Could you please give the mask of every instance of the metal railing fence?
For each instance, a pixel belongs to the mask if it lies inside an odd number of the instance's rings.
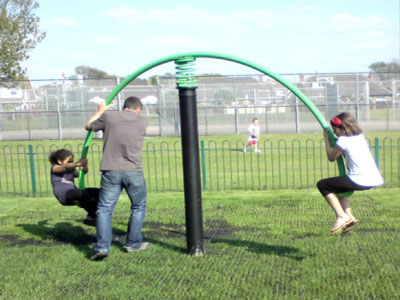
[[[299,139],[273,141],[268,139],[263,139],[259,145],[261,153],[251,152],[242,152],[246,142],[242,140],[200,141],[202,187],[204,191],[287,189],[303,189],[314,188],[318,179],[338,175],[336,163],[329,163],[326,156],[323,140]],[[52,144],[41,144],[31,145],[12,144],[0,147],[0,196],[48,196],[52,194],[50,179],[50,164],[48,160],[48,154],[62,147]],[[155,192],[183,191],[181,142],[177,141],[164,141],[158,142],[148,141],[143,145],[142,160],[148,191]],[[379,168],[385,179],[384,187],[400,187],[400,138],[387,138],[369,140],[370,147]],[[94,142],[91,146],[88,156],[90,170],[85,178],[87,187],[99,187],[101,174],[99,168],[102,152],[102,143]],[[82,149],[82,144],[75,145],[65,144],[62,148],[71,149],[78,157]]]

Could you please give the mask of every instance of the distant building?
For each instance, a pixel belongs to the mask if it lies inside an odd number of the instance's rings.
[[[337,85],[337,89],[338,97],[340,102],[350,102],[355,100],[359,97],[364,98],[368,97],[376,99],[376,101],[386,101],[394,93],[382,85],[374,81],[372,81],[367,76],[356,74],[330,74],[329,76],[325,75],[317,76],[319,75],[310,76],[306,81],[310,87],[315,89],[324,88],[328,86]]]
[[[31,110],[40,102],[32,86],[30,81],[23,81],[17,83],[13,82],[13,83],[6,82],[0,84],[0,109],[4,111],[4,107],[8,107],[7,111],[8,110],[18,111]]]

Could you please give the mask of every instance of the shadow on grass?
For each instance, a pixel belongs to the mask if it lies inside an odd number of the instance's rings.
[[[145,223],[144,228],[143,234],[144,236],[144,240],[160,246],[166,249],[174,251],[180,253],[185,253],[186,249],[182,247],[167,243],[159,239],[181,239],[183,234],[185,237],[185,232],[180,231],[181,225],[173,224],[169,224],[158,222],[150,221]]]
[[[82,226],[75,226],[68,222],[61,222],[54,225],[48,225],[48,220],[38,221],[38,224],[18,224],[17,226],[21,227],[26,231],[39,237],[43,240],[42,245],[49,245],[56,244],[60,245],[65,244],[69,244],[73,246],[78,250],[83,253],[89,258],[92,252],[92,244],[96,242],[96,236],[94,235],[88,234]],[[113,244],[118,244],[122,250],[122,246],[119,240],[119,236],[125,235],[124,231],[116,229],[112,229],[114,233],[113,238]],[[20,240],[13,244],[16,246],[25,246],[37,244],[32,238],[28,240]],[[50,243],[45,241],[52,241]]]
[[[146,237],[145,240],[150,242],[155,245],[158,245],[166,249],[174,251],[180,253],[184,254],[188,252],[187,251],[186,248],[167,243],[157,239],[153,238]]]
[[[286,246],[272,245],[264,244],[252,241],[242,240],[220,239],[211,239],[210,242],[213,243],[223,243],[227,244],[231,246],[237,247],[248,248],[245,250],[259,254],[270,254],[285,257],[299,261],[303,260],[306,257],[300,253],[298,248],[290,247]]]
[[[216,243],[224,243],[234,247],[238,247],[247,248],[246,250],[252,252],[260,254],[269,254],[276,255],[289,258],[298,261],[304,260],[305,256],[301,254],[298,248],[290,247],[287,246],[269,245],[251,241],[243,240],[237,240],[222,238],[215,238],[215,233],[210,236],[206,235],[205,234],[204,239],[210,241],[211,244]],[[145,240],[155,244],[159,245],[164,248],[175,251],[181,253],[187,253],[187,249],[182,247],[176,246],[159,240],[154,237],[158,236],[153,232],[149,232],[151,237],[146,236]],[[163,237],[170,238],[181,238],[186,235],[186,232],[178,230],[161,228],[156,228],[161,232],[167,233]],[[206,248],[206,253],[208,252]],[[218,232],[219,234],[222,232]]]

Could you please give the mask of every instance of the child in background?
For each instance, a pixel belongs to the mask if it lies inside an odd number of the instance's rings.
[[[258,149],[258,143],[260,132],[259,122],[258,118],[253,118],[252,122],[248,127],[248,143],[246,147],[244,147],[243,152],[245,152],[250,149],[251,149],[251,146],[254,145],[255,152],[259,153],[262,151]]]
[[[74,182],[74,178],[78,176],[79,172],[76,168],[81,169],[84,173],[88,172],[87,161],[86,159],[81,159],[74,163],[74,156],[72,152],[66,149],[60,149],[50,154],[49,159],[51,166],[51,181],[54,195],[60,203],[65,206],[69,206],[76,205],[85,209],[88,214],[83,224],[95,226],[97,206],[99,195],[99,189],[95,188],[86,188],[84,191],[77,188]]]
[[[340,193],[366,190],[383,184],[383,179],[376,165],[362,131],[355,118],[347,112],[342,112],[330,121],[333,131],[338,138],[334,147],[330,144],[328,132],[324,131],[324,136],[327,156],[329,161],[333,162],[343,153],[349,173],[347,175],[329,178],[320,180],[317,184],[318,189],[334,211],[336,215],[336,220],[331,230],[331,234],[335,234],[341,231],[346,232],[350,230],[358,221],[353,215],[347,198],[340,196]]]

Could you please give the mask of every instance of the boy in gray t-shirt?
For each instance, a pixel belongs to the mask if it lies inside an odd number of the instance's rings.
[[[100,192],[96,225],[97,241],[93,248],[93,254],[90,260],[101,260],[109,255],[112,237],[112,215],[122,189],[125,189],[131,202],[131,214],[128,225],[128,231],[124,251],[128,253],[148,248],[149,243],[144,242],[141,231],[146,212],[146,186],[141,163],[141,153],[145,132],[148,124],[147,119],[141,116],[142,103],[139,98],[130,97],[125,100],[123,111],[106,112],[109,106],[103,104],[99,105],[97,112],[88,120],[85,129],[97,131],[104,130],[103,156],[100,168],[102,172]]]

